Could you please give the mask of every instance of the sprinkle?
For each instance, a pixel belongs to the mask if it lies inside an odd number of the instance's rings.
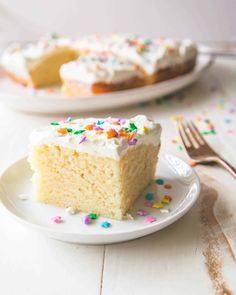
[[[137,215],[140,216],[145,216],[149,213],[148,212],[142,209],[140,209],[137,211]]]
[[[168,183],[164,185],[164,188],[167,189],[171,189],[172,187],[172,185]]]
[[[123,125],[127,122],[126,121],[125,119],[118,119],[118,120],[122,126]]]
[[[51,122],[50,124],[54,126],[59,125],[59,123],[57,122]]]
[[[86,225],[87,225],[91,224],[92,220],[90,216],[86,215],[84,216],[82,216],[82,222]]]
[[[96,125],[100,125],[104,124],[104,121],[102,121],[98,120],[96,123]]]
[[[148,207],[152,207],[153,206],[153,202],[146,200],[144,203],[145,206]]]
[[[57,128],[57,133],[59,133],[61,135],[66,135],[68,133],[67,128],[59,128],[58,130]]]
[[[87,130],[78,130],[74,132],[75,135],[80,134],[86,131]]]
[[[143,130],[145,134],[148,134],[149,132],[149,128],[145,127],[143,127]]]
[[[93,130],[93,127],[95,127],[91,124],[87,125],[84,127],[86,130]]]
[[[70,128],[66,128],[68,133],[72,132],[72,129]]]
[[[117,134],[115,130],[114,129],[110,129],[106,132],[107,134],[107,138],[109,139],[114,138]]]
[[[104,131],[102,130],[97,130],[96,133],[98,135],[100,135],[104,133]]]
[[[180,145],[179,144],[177,148],[179,151],[183,151],[183,147]]]
[[[228,129],[225,131],[229,134],[233,134],[234,133],[233,129]]]
[[[192,168],[193,167],[197,166],[197,163],[193,161],[189,160],[189,164]]]
[[[149,192],[145,195],[145,199],[150,201],[153,200],[154,200],[154,194],[150,192]]]
[[[137,128],[135,124],[134,123],[130,123],[129,126],[129,130],[132,132],[137,130]]]
[[[105,130],[99,126],[97,126],[93,128],[95,129],[94,130],[96,131]]]
[[[69,122],[73,121],[72,120],[71,116],[70,118],[69,116],[66,121]]]
[[[168,204],[172,201],[172,197],[168,195],[165,195],[161,201],[163,204]]]
[[[118,131],[118,136],[126,136],[130,133],[126,130],[122,130]]]
[[[153,204],[152,207],[158,209],[160,209],[164,207],[162,203],[161,202],[157,202]]]
[[[18,194],[18,198],[21,200],[27,200],[28,199],[28,195],[24,194],[20,194],[19,196]]]
[[[63,222],[63,220],[61,216],[55,216],[50,219],[55,223],[58,224]]]
[[[169,213],[169,209],[160,209],[160,212],[163,213]]]
[[[145,217],[144,221],[146,224],[150,224],[156,221],[156,218],[155,217],[150,215],[150,216]]]
[[[73,207],[69,207],[65,209],[66,214],[70,215],[74,215],[76,212],[76,211]]]
[[[136,145],[136,144],[138,140],[139,139],[134,138],[134,139],[128,141],[128,145]]]
[[[92,220],[98,219],[96,218],[98,217],[97,214],[93,213],[89,213],[88,216],[90,216]]]
[[[85,135],[78,143],[79,144],[83,143],[83,142],[87,139]]]
[[[227,124],[231,123],[233,121],[230,119],[226,119],[223,121]]]
[[[164,180],[160,178],[158,178],[158,180],[157,178],[155,182],[159,185],[163,185],[164,184]]]
[[[100,223],[100,226],[104,228],[109,228],[111,225],[111,223],[107,221],[103,221],[105,222]]]

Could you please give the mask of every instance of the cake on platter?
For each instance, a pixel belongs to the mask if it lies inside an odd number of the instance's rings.
[[[34,173],[33,180],[35,194],[38,201],[44,203],[66,208],[71,207],[82,212],[92,212],[103,216],[121,220],[128,214],[135,201],[153,180],[160,147],[161,126],[143,115],[138,115],[130,119],[111,118],[101,119],[91,118],[73,120],[69,117],[66,121],[53,122],[47,127],[34,131],[30,137],[30,145],[29,162]]]
[[[15,43],[11,44],[3,53],[1,61],[3,68],[7,75],[14,80],[24,85],[37,88],[50,86],[61,83],[60,79],[59,70],[61,65],[77,58],[78,53],[71,44],[71,39],[58,37],[57,35],[53,34],[42,37],[38,42],[26,43],[25,44]]]
[[[76,60],[63,65],[60,70],[60,74],[63,85],[62,88],[63,93],[68,96],[78,96],[85,95],[85,96],[133,88],[145,85],[145,82],[142,74],[133,63],[107,52],[96,52],[86,55],[82,55]]]

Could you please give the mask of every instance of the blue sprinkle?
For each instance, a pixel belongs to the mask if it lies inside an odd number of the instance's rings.
[[[100,121],[98,120],[96,124],[99,125],[105,124],[104,123],[104,121]]]
[[[70,118],[69,116],[66,121],[69,122],[73,121],[72,120],[71,116]]]
[[[164,180],[162,179],[156,179],[156,183],[159,185],[163,185],[164,184]]]
[[[105,222],[100,223],[100,226],[104,228],[109,228],[111,225],[111,223],[107,221],[103,221]]]
[[[227,124],[231,123],[233,121],[230,119],[226,119],[223,121]]]
[[[154,194],[149,192],[149,194],[148,192],[145,196],[145,199],[150,201],[153,200],[154,200]]]

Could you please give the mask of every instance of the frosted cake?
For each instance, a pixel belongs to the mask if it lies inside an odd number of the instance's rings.
[[[100,215],[116,219],[123,219],[131,208],[134,202],[151,182],[154,176],[160,145],[161,126],[142,115],[129,119],[119,119],[115,118],[97,119],[93,118],[73,120],[69,117],[66,121],[53,122],[47,127],[34,131],[30,137],[30,148],[29,161],[34,173],[33,178],[34,190],[38,201],[44,203],[51,204],[65,208],[69,207],[86,212],[93,212]]]

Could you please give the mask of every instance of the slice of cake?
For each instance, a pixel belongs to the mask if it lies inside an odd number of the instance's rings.
[[[71,120],[70,118],[65,121],[52,122],[50,126],[34,131],[30,138],[30,150],[29,161],[34,172],[33,180],[37,201],[62,207],[71,207],[86,212],[93,212],[100,215],[116,219],[122,219],[130,210],[134,202],[151,182],[154,176],[160,144],[161,127],[143,115],[139,115],[131,119],[117,119],[113,118],[99,119],[94,118]]]
[[[76,60],[63,65],[60,70],[60,75],[63,82],[62,90],[66,96],[70,96],[91,95],[116,91],[133,88],[144,85],[144,78],[133,64],[109,53],[103,53],[97,53],[81,56]]]
[[[15,44],[11,44],[4,52],[2,56],[1,63],[6,73],[14,80],[26,86],[35,87],[43,87],[55,85],[60,83],[60,79],[59,70],[61,65],[75,59],[78,57],[78,53],[72,45],[72,41],[68,38],[61,38],[55,35],[42,37],[37,43]]]

